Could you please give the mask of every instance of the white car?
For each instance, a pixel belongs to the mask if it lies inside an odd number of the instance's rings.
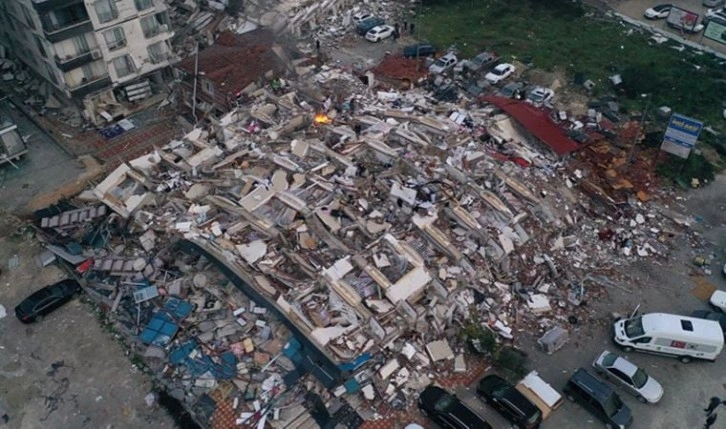
[[[376,27],[375,27],[367,32],[365,37],[369,41],[374,43],[392,36],[392,35],[395,30],[393,26],[387,25],[381,25]]]
[[[527,96],[526,101],[537,106],[541,106],[549,103],[553,100],[554,96],[554,91],[548,88],[538,86],[528,92]]]
[[[624,358],[608,351],[603,351],[593,363],[593,367],[598,374],[607,380],[620,385],[638,398],[642,402],[654,404],[660,401],[664,392],[661,384],[648,375],[645,371]]]
[[[644,16],[649,19],[662,19],[666,18],[669,14],[672,8],[672,4],[661,4],[655,6],[651,8],[645,9]]]
[[[358,23],[363,21],[374,16],[371,13],[367,12],[359,12],[355,14],[352,17],[354,23]]]
[[[722,8],[718,8],[720,9],[707,9],[706,13],[705,14],[705,20],[710,20],[714,19],[722,21],[726,21],[726,11]]]
[[[491,71],[485,75],[485,79],[492,84],[496,84],[506,79],[512,75],[516,70],[514,65],[506,63],[503,63],[498,65]]]
[[[726,312],[726,292],[720,290],[716,290],[711,296],[709,301],[716,311]]]
[[[458,61],[457,57],[452,53],[450,53],[443,56],[430,65],[429,70],[432,74],[438,74],[442,73],[455,65]]]

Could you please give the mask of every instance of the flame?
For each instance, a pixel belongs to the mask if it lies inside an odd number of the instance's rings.
[[[333,122],[331,118],[329,118],[326,114],[322,113],[317,113],[314,118],[314,123],[317,124],[330,124]]]

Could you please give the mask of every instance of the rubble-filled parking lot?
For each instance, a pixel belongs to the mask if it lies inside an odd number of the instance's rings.
[[[724,243],[720,212],[702,213],[713,193],[694,203],[661,184],[653,171],[658,151],[634,146],[644,138],[643,119],[622,118],[616,97],[589,97],[585,88],[571,89],[554,74],[539,73],[520,60],[508,63],[494,54],[484,63],[401,58],[400,49],[415,41],[410,33],[371,44],[352,32],[349,14],[328,19],[315,35],[320,47],[308,40],[299,43],[308,53],[290,63],[294,73],[257,86],[231,112],[201,122],[193,129],[139,157],[126,160],[87,190],[36,213],[27,232],[44,245],[36,250],[38,265],[64,264],[123,342],[132,363],[207,427],[396,427],[409,423],[430,424],[416,409],[420,392],[432,382],[456,393],[498,427],[504,423],[472,393],[477,381],[489,370],[504,374],[520,389],[546,413],[543,428],[581,428],[599,424],[579,406],[559,401],[562,387],[576,367],[588,367],[602,349],[616,350],[609,340],[614,313],[665,311],[687,314],[701,308],[718,285]],[[643,405],[621,393],[634,412],[635,427],[698,427],[707,398],[721,394],[716,376],[724,362],[683,364],[667,359],[634,354],[630,358],[664,383],[666,395],[659,405]],[[386,20],[406,26],[394,4]],[[530,85],[513,85],[526,70]],[[666,121],[662,115],[652,119],[654,127]],[[152,399],[149,420],[158,418]],[[559,400],[537,396],[551,391]]]

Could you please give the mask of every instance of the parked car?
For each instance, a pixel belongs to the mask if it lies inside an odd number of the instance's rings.
[[[515,66],[507,63],[503,63],[498,65],[491,71],[485,75],[485,79],[492,84],[496,84],[506,79],[512,75],[515,71]]]
[[[639,401],[655,404],[660,401],[663,395],[663,389],[660,383],[651,377],[643,370],[624,358],[608,351],[604,351],[593,361],[593,366],[597,374],[608,380],[620,385],[625,388],[628,392],[636,396]]]
[[[437,60],[429,67],[429,72],[436,74],[440,74],[454,66],[458,61],[456,55],[452,53],[448,53]]]
[[[435,47],[429,43],[425,42],[407,46],[403,48],[403,56],[407,58],[426,57],[435,55],[436,51]]]
[[[711,304],[715,311],[720,312],[726,312],[726,291],[715,290],[712,294],[709,300],[710,305]]]
[[[454,395],[449,393],[443,389],[436,386],[427,386],[419,396],[418,401],[418,406],[422,413],[426,415],[444,429],[493,429],[488,422]]]
[[[473,72],[477,72],[484,69],[488,66],[492,65],[499,61],[500,57],[497,53],[485,51],[478,54],[470,60],[467,60],[463,66]]]
[[[366,33],[366,39],[371,42],[375,43],[392,36],[395,30],[393,26],[387,25],[382,25],[373,28]]]
[[[713,8],[721,6],[723,6],[725,2],[725,0],[703,0],[701,4],[705,7]]]
[[[365,36],[369,31],[375,27],[385,24],[384,20],[376,17],[370,17],[358,23],[356,28],[359,35]]]
[[[669,14],[673,6],[672,4],[662,4],[651,7],[645,10],[644,14],[645,18],[650,19],[662,19],[666,18]]]
[[[554,98],[554,91],[548,88],[542,87],[537,86],[530,90],[527,95],[526,100],[532,104],[539,106],[550,103]]]
[[[718,22],[724,23],[726,26],[726,11],[722,8],[717,9],[709,9],[707,10],[701,24],[705,25],[711,20],[715,20]]]
[[[563,390],[566,396],[570,401],[577,402],[585,408],[592,414],[604,423],[606,428],[611,429],[617,428],[622,429],[628,428],[632,423],[632,414],[629,408],[624,404],[620,398],[610,387],[582,368],[579,368],[570,378]]]
[[[722,312],[711,311],[703,310],[697,310],[691,313],[691,317],[717,321],[720,325],[726,337],[726,314]]]
[[[73,296],[82,289],[76,280],[66,279],[51,285],[46,286],[32,294],[15,307],[15,313],[18,319],[24,323],[29,323],[39,321],[45,316],[61,306],[73,298]]]
[[[359,12],[355,14],[353,14],[352,19],[354,23],[359,23],[363,21],[372,17],[374,16],[371,13],[367,12]]]
[[[497,96],[509,98],[521,99],[525,86],[522,82],[510,82],[497,91],[495,94]]]
[[[542,414],[540,410],[513,386],[498,375],[491,374],[480,380],[477,387],[477,393],[484,402],[490,405],[510,422],[514,425],[521,429],[534,429],[538,428],[542,420]]]

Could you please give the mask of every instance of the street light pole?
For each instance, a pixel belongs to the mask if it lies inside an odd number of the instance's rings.
[[[638,125],[639,130],[643,128],[644,122],[648,113],[648,112],[652,98],[652,92],[646,95],[648,99],[644,110]],[[628,166],[632,165],[632,161],[639,134],[639,132],[636,132],[633,138],[632,144],[628,154],[627,161]],[[640,96],[646,96],[645,94]]]

